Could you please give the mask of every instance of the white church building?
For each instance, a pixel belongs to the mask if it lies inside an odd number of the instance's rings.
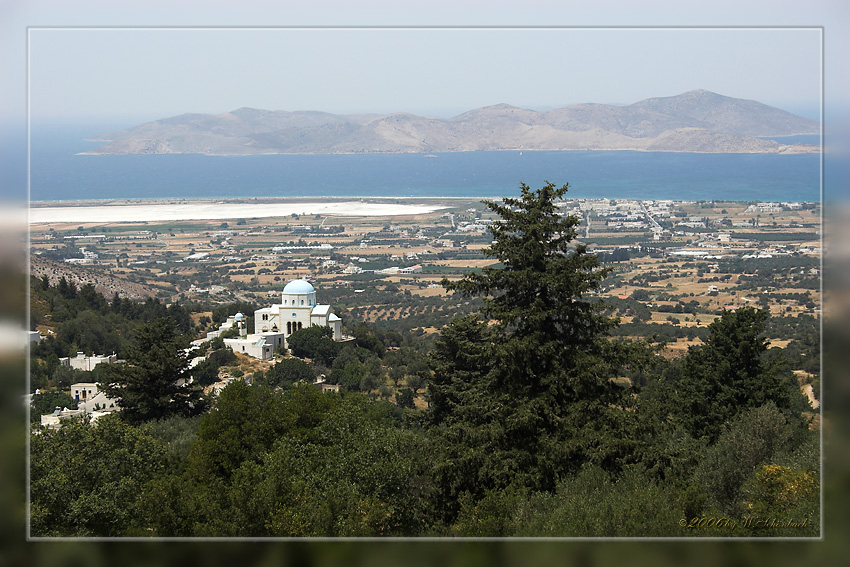
[[[256,310],[254,314],[254,333],[223,340],[235,352],[240,352],[264,360],[271,359],[279,346],[288,346],[286,341],[293,332],[311,326],[323,326],[331,328],[333,341],[342,341],[342,320],[332,312],[330,305],[321,305],[317,303],[315,290],[309,282],[301,279],[290,281],[283,290],[280,303]],[[236,323],[242,320],[241,314],[236,314]]]
[[[316,298],[316,292],[312,285],[306,280],[293,280],[286,285],[282,293],[281,303],[255,311],[254,326],[255,333],[278,332],[283,332],[286,338],[295,331],[310,326],[326,326],[332,330],[334,340],[338,341],[342,339],[342,332],[341,328],[342,320],[331,311],[331,305],[319,305]]]

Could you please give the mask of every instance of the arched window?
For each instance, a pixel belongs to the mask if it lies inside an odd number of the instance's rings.
[[[302,298],[301,303],[302,307],[304,305],[304,301]]]
[[[291,322],[287,322],[287,334],[291,334],[292,332],[292,326]]]
[[[297,325],[297,327],[299,330],[303,327],[301,322],[298,322]]]

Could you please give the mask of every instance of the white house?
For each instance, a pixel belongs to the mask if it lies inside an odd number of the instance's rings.
[[[215,332],[215,336],[219,336],[223,330],[227,330],[236,327],[239,331],[239,338],[224,338],[223,343],[235,352],[239,352],[263,360],[268,360],[274,357],[274,352],[280,347],[285,345],[285,339],[283,333],[276,331],[265,332],[257,334],[248,334],[245,326],[246,318],[241,312],[229,317],[219,330]],[[214,333],[207,333],[209,337]]]
[[[77,370],[91,371],[99,364],[103,363],[112,364],[117,362],[117,357],[114,353],[111,355],[101,355],[87,356],[82,352],[78,352],[75,358],[66,357],[59,358],[60,364],[65,365]]]
[[[237,338],[230,338],[224,339],[224,343],[235,352],[239,352],[263,360],[268,360],[274,357],[274,351],[280,346],[284,345],[285,341],[282,333],[264,333],[260,334],[252,334]]]
[[[99,391],[97,383],[76,383],[71,385],[70,392],[72,397],[79,403],[95,397]]]
[[[207,332],[206,337],[208,341],[214,338],[219,337],[222,333],[235,327],[238,325],[237,317],[244,322],[244,316],[240,313],[235,314],[237,315],[228,316],[227,320],[220,325],[216,330]]]
[[[92,424],[101,417],[112,412],[109,411],[84,411],[79,409],[75,410],[69,410],[66,408],[61,408],[57,407],[52,414],[46,414],[41,416],[40,421],[41,425],[49,429],[60,429],[63,420],[84,415],[88,415]]]
[[[93,422],[107,413],[119,410],[118,400],[108,397],[104,391],[100,391],[97,383],[76,383],[71,385],[70,390],[71,395],[77,402],[77,409],[71,410],[64,408],[56,407],[52,414],[45,414],[41,416],[40,421],[42,426],[52,429],[60,428],[62,420],[87,414]]]
[[[71,395],[77,402],[78,409],[85,413],[90,413],[100,409],[106,410],[117,408],[117,404],[118,400],[107,396],[105,392],[99,389],[99,383],[76,383],[71,385],[70,390]]]

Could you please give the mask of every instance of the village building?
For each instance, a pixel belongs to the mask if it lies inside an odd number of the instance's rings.
[[[96,422],[99,418],[112,412],[114,408],[103,411],[85,411],[81,409],[71,410],[67,408],[61,408],[57,406],[52,414],[45,414],[40,417],[40,422],[41,426],[53,430],[58,429],[62,426],[62,421],[71,418],[84,416],[88,416],[92,423]]]
[[[71,395],[77,403],[78,409],[85,413],[90,413],[100,410],[113,410],[117,407],[117,399],[108,397],[105,391],[101,390],[98,383],[80,382],[71,385],[70,390]]]
[[[83,247],[81,247],[81,251],[83,255],[83,258],[68,258],[64,260],[66,263],[83,264],[94,264],[98,263],[98,254],[88,251]]]
[[[84,383],[79,383],[71,384],[71,395],[78,403],[95,397],[98,392],[98,383]]]
[[[61,420],[79,416],[83,413],[81,410],[70,410],[67,408],[62,408],[57,406],[53,413],[41,415],[40,420],[41,426],[51,429],[58,429],[61,424]]]
[[[282,332],[276,331],[248,334],[246,325],[248,320],[241,312],[233,316],[229,316],[226,322],[222,324],[218,331],[208,333],[208,337],[211,335],[220,336],[222,332],[232,329],[238,329],[238,337],[227,338],[223,339],[224,344],[234,352],[241,353],[262,360],[268,360],[274,357],[274,352],[279,348],[285,346],[285,339]]]
[[[782,212],[783,208],[781,204],[773,202],[765,202],[761,203],[756,203],[749,206],[745,209],[744,213],[750,213],[754,212],[759,213]]]
[[[278,334],[273,337],[267,334],[258,335],[252,334],[244,337],[224,339],[224,343],[232,350],[261,360],[271,360],[274,356],[274,351],[282,345],[284,341],[283,337]]]
[[[105,392],[99,389],[99,383],[82,382],[71,385],[70,390],[71,395],[77,403],[77,409],[71,410],[65,407],[57,406],[51,414],[40,415],[40,424],[44,427],[51,429],[58,429],[64,419],[88,415],[93,423],[100,417],[109,413],[121,410],[116,399],[108,397]]]
[[[117,362],[117,358],[116,354],[106,355],[100,355],[86,356],[84,352],[77,352],[76,357],[63,357],[59,359],[60,365],[69,366],[76,370],[91,371],[99,364],[103,363],[110,364]]]

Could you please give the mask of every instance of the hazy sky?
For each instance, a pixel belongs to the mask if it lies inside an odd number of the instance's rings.
[[[376,113],[409,112],[447,117],[489,104],[506,103],[529,108],[559,107],[582,102],[625,103],[702,88],[735,97],[752,99],[818,118],[821,95],[821,28],[420,28],[422,27],[318,29],[214,28],[30,29],[29,38],[30,107],[33,118],[79,118],[96,120],[116,117],[159,118],[187,112],[220,113],[244,106],[276,110],[317,110],[338,113]]]

